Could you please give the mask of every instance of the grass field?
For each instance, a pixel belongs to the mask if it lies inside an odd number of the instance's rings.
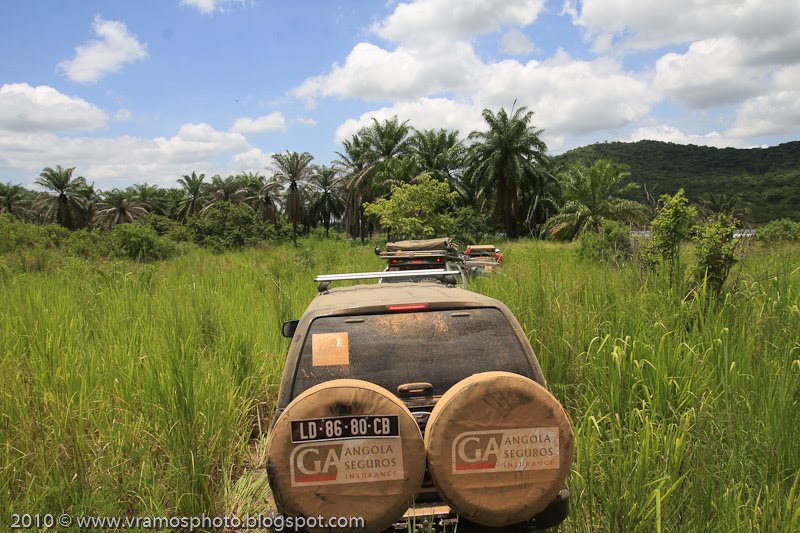
[[[219,256],[200,251],[159,264],[101,263],[44,256],[25,261],[0,258],[0,508],[3,524],[12,513],[139,515],[263,512],[268,488],[263,470],[264,438],[252,438],[269,419],[288,342],[280,336],[280,321],[299,317],[316,292],[313,274],[380,269],[371,247],[347,242],[307,240],[300,243]],[[645,277],[631,266],[616,270],[578,261],[572,246],[523,241],[503,247],[507,264],[502,274],[476,281],[471,288],[501,299],[515,312],[532,342],[553,392],[566,406],[576,433],[577,459],[568,483],[573,496],[573,509],[564,531],[800,531],[800,248],[754,249],[734,272],[732,290],[718,299],[702,293],[691,301],[659,277]]]

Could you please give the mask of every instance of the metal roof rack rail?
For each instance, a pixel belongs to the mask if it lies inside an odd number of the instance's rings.
[[[422,270],[390,271],[332,274],[317,275],[314,279],[315,282],[320,282],[318,289],[319,292],[325,292],[333,281],[355,280],[370,279],[380,279],[400,277],[405,278],[412,278],[416,277],[423,278],[428,278],[438,276],[456,276],[461,273],[457,270],[435,269],[424,269]]]

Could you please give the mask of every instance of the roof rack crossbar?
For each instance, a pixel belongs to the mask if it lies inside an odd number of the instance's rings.
[[[315,282],[371,279],[378,279],[398,277],[425,277],[451,275],[459,275],[460,271],[456,270],[434,269],[424,269],[420,270],[387,271],[375,272],[348,273],[340,274],[333,274],[317,275],[314,279]]]
[[[438,256],[442,255],[453,256],[457,256],[456,252],[445,250],[427,250],[423,251],[381,251],[378,255],[382,257],[400,257],[431,256]]]

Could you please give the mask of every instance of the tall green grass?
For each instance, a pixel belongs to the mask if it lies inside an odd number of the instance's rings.
[[[162,263],[147,265],[44,259],[36,264],[0,263],[0,509],[4,522],[11,513],[182,514],[258,511],[267,506],[263,431],[269,422],[288,342],[280,336],[280,322],[300,315],[315,294],[314,273],[380,269],[369,245],[308,239],[299,243],[218,256],[199,251]],[[800,530],[800,248],[756,249],[734,274],[738,281],[720,299],[702,291],[691,299],[658,276],[643,276],[632,265],[619,270],[577,261],[574,247],[522,241],[504,247],[506,264],[501,274],[475,281],[470,288],[499,298],[514,310],[538,355],[550,387],[567,408],[576,432],[577,459],[569,482],[574,510],[563,528],[571,531]]]

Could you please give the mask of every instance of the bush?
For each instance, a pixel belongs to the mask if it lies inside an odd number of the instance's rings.
[[[632,258],[633,252],[630,229],[627,225],[616,221],[604,220],[598,232],[585,232],[580,236],[578,253],[581,258],[596,261],[620,265]]]
[[[718,295],[731,269],[736,262],[736,246],[737,242],[734,238],[735,220],[730,214],[720,214],[710,221],[695,227],[692,241],[697,245],[696,258],[696,263],[693,270],[693,283],[699,287],[704,281],[708,289]]]
[[[192,232],[183,224],[167,217],[160,215],[151,213],[146,217],[137,222],[137,223],[151,227],[159,236],[166,237],[176,242],[187,242],[192,240]]]
[[[487,216],[478,212],[473,207],[463,207],[456,209],[454,216],[454,230],[452,237],[454,241],[466,245],[474,243],[478,243],[482,241],[490,227],[490,222]]]
[[[652,268],[661,263],[667,264],[669,270],[670,280],[674,282],[674,276],[681,275],[681,264],[680,249],[681,243],[690,237],[693,220],[697,214],[697,209],[690,205],[684,194],[684,190],[680,189],[674,196],[662,195],[660,199],[662,206],[651,225],[650,238],[644,241],[640,257],[641,262],[644,266]]]
[[[96,230],[92,231],[81,229],[73,232],[68,235],[63,244],[63,248],[70,254],[86,258],[93,258],[108,257],[115,254],[115,247],[112,241],[110,232],[105,230]]]
[[[800,223],[784,218],[784,219],[775,220],[769,223],[757,230],[756,237],[759,241],[770,244],[782,242],[800,241]]]
[[[139,224],[118,224],[111,232],[115,255],[119,257],[143,261],[150,261],[158,259],[166,259],[177,254],[177,245],[172,240],[159,236],[153,228]]]
[[[265,241],[275,239],[275,230],[272,225],[262,220],[247,206],[228,202],[219,202],[206,211],[203,216],[189,220],[188,227],[196,244],[209,248],[216,253],[253,246]]]
[[[0,254],[9,253],[14,253],[24,250],[48,248],[57,248],[69,235],[69,231],[62,227],[53,225],[43,226],[34,225],[17,220],[12,214],[0,214],[0,234],[2,238],[0,242]]]

